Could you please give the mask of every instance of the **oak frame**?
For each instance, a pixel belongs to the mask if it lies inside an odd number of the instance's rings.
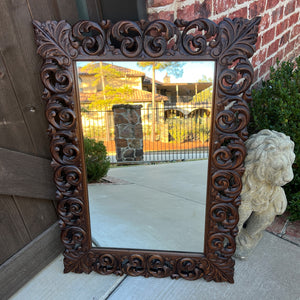
[[[247,124],[249,120],[249,111],[247,102],[251,99],[250,87],[253,79],[253,69],[248,59],[254,54],[260,17],[250,20],[239,18],[233,20],[225,19],[218,24],[202,18],[191,21],[176,20],[174,23],[163,20],[148,22],[121,21],[115,24],[105,21],[98,23],[87,21],[81,21],[72,26],[65,21],[33,22],[38,48],[37,52],[43,59],[41,78],[45,88],[43,98],[46,102],[46,116],[49,122],[50,149],[54,171],[54,180],[57,187],[58,213],[60,218],[61,238],[65,247],[64,256],[64,272],[89,273],[93,271],[103,274],[112,274],[121,275],[125,273],[133,276],[182,278],[192,280],[202,277],[208,281],[225,281],[233,283],[234,266],[235,238],[237,234],[238,210],[242,185],[241,178],[244,171],[243,164],[246,153],[244,142],[247,138]],[[215,83],[209,160],[204,253],[193,253],[92,247],[87,189],[84,164],[79,102],[75,81],[76,71],[76,61],[90,61],[93,60],[111,61],[116,60],[148,60],[157,61],[184,60],[188,61],[211,60],[216,62]]]

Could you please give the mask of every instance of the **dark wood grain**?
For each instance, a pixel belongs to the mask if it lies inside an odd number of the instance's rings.
[[[51,225],[57,221],[57,216],[55,210],[54,211],[55,206],[53,202],[48,200],[42,199],[36,199],[14,196],[15,202],[21,215],[27,230],[30,236],[31,241],[32,240],[49,228]],[[33,219],[32,216],[37,216]]]
[[[93,271],[103,274],[128,274],[132,276],[183,278],[189,280],[204,278],[209,281],[226,281],[233,284],[235,240],[237,234],[238,210],[242,185],[241,178],[244,171],[243,163],[246,153],[244,142],[247,138],[247,125],[249,121],[248,103],[251,97],[250,88],[254,73],[249,58],[254,54],[260,17],[249,20],[240,18],[232,20],[226,19],[217,24],[207,19],[199,19],[191,21],[178,20],[173,23],[163,20],[148,22],[121,21],[114,24],[104,21],[99,24],[87,21],[81,21],[72,26],[64,21],[34,22],[38,51],[44,61],[41,71],[41,76],[45,89],[43,97],[47,104],[46,113],[49,124],[50,148],[55,181],[57,187],[58,211],[62,231],[61,236],[65,249],[64,256],[65,272],[88,273]],[[148,60],[153,61],[192,60],[214,60],[216,65],[209,161],[206,213],[205,244],[204,253],[194,253],[152,251],[128,249],[92,248],[87,190],[80,119],[79,101],[75,91],[75,75],[73,71],[73,62],[80,60],[100,60]]]
[[[11,123],[21,123],[23,127],[21,131],[25,132],[22,141],[15,143],[11,149],[37,155],[43,157],[49,157],[49,152],[46,146],[48,142],[47,136],[45,132],[46,124],[43,114],[44,106],[41,100],[41,93],[42,87],[39,80],[37,71],[40,65],[40,60],[36,57],[33,40],[34,38],[31,27],[31,16],[27,6],[26,1],[16,1],[2,0],[0,6],[0,25],[2,29],[0,39],[2,59],[6,69],[6,78],[9,79],[11,88],[13,92],[7,99],[1,99],[2,105],[11,109],[16,108],[16,113],[19,114],[18,120]],[[9,148],[5,140],[10,138],[7,133],[1,143],[2,147]],[[15,133],[15,136],[21,138],[22,133]]]
[[[46,199],[51,200],[55,200],[55,186],[53,182],[53,173],[50,166],[50,160],[2,148],[0,148],[0,175],[0,194],[14,195],[24,197]]]
[[[23,151],[28,153],[33,152],[33,145],[30,139],[30,136],[17,101],[16,101],[14,88],[12,86],[10,77],[4,62],[1,50],[0,51],[0,70],[1,74],[0,83],[1,105],[0,114],[0,146],[15,150],[19,150],[21,148]]]
[[[78,12],[76,2],[75,0],[69,1],[71,0],[28,0],[28,4],[32,14],[32,18],[35,19],[40,18],[38,19],[42,21],[46,21],[51,19],[55,19],[57,20],[62,19],[67,21],[68,23],[73,24],[78,21]],[[89,0],[88,3],[89,12],[94,17],[98,16],[97,11],[97,0]]]
[[[0,215],[0,249],[1,247],[0,256],[0,265],[11,256],[31,241],[30,235],[27,231],[23,221],[22,216],[19,211],[13,198],[13,197],[5,195],[0,195],[0,208],[1,206]]]
[[[78,20],[78,12],[77,8],[76,1],[64,0],[56,0],[59,13],[59,19],[62,19],[67,21],[68,23],[73,24],[77,22]]]
[[[50,228],[45,231],[15,255],[0,266],[0,299],[6,300],[15,293],[20,288],[47,265],[63,251],[63,248],[59,236],[59,228],[58,223],[54,223]]]
[[[96,22],[103,20],[102,10],[101,6],[101,2],[96,0],[86,0],[89,16],[89,20]]]
[[[28,0],[28,7],[31,13],[31,17],[34,19],[38,17],[40,20],[44,21],[52,19],[60,19],[59,11],[58,7],[57,2],[56,0]]]

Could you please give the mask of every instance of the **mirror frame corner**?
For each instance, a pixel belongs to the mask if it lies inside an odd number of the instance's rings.
[[[251,96],[250,89],[254,74],[249,58],[254,54],[260,16],[250,20],[238,18],[232,20],[226,18],[217,24],[210,20],[202,18],[191,21],[177,20],[173,23],[165,20],[157,20],[150,22],[121,21],[113,24],[108,21],[97,23],[89,21],[80,21],[72,26],[65,21],[49,21],[45,22],[33,21],[38,53],[43,59],[41,78],[45,88],[43,98],[47,103],[46,114],[49,124],[50,148],[54,173],[54,180],[57,187],[58,212],[61,229],[61,239],[65,247],[64,258],[65,273],[72,271],[78,273],[95,271],[101,274],[107,274],[180,278],[191,280],[202,278],[208,280],[233,282],[234,268],[235,237],[237,233],[238,211],[242,186],[243,164],[246,153],[244,142],[247,138],[247,125],[250,117],[248,106]],[[92,247],[87,190],[83,153],[83,145],[78,94],[76,90],[76,61],[110,61],[117,60],[152,61],[173,60],[177,61],[184,60],[193,61],[210,60],[215,61],[214,93],[208,176],[208,187],[206,211],[204,253],[199,253],[103,248]]]

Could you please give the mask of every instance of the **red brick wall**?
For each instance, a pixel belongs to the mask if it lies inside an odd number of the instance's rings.
[[[299,16],[300,10],[300,0],[218,0],[147,0],[147,7],[149,20],[162,19],[173,21],[176,19],[183,19],[190,20],[202,17],[209,18],[217,22],[224,17],[234,18],[235,17],[251,18],[260,15],[262,18],[259,30],[259,35],[256,47],[257,51],[252,59],[252,63],[255,71],[255,82],[268,78],[270,66],[275,64],[277,58],[282,61],[292,59],[300,55],[300,20]]]

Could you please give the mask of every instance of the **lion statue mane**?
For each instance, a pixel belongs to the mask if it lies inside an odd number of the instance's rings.
[[[282,133],[265,129],[253,135],[246,141],[247,155],[245,159],[245,172],[242,178],[243,187],[241,194],[241,204],[239,208],[239,221],[238,225],[239,233],[236,239],[236,243],[237,247],[235,256],[239,258],[246,258],[257,245],[262,236],[262,232],[272,223],[276,215],[281,215],[285,211],[287,204],[286,197],[282,186],[291,181],[293,177],[292,165],[295,159],[294,148],[294,143],[289,137]]]

